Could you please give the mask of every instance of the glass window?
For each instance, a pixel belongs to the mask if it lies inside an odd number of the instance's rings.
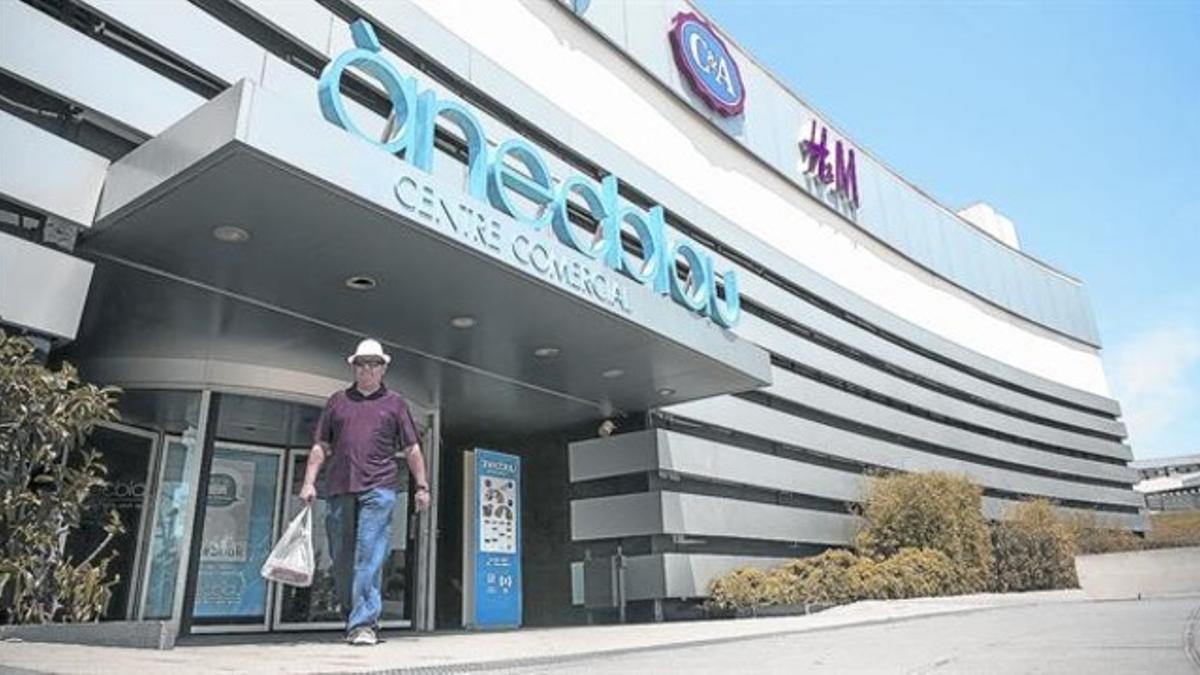
[[[129,390],[120,395],[119,406],[122,422],[166,434],[148,493],[148,542],[144,549],[141,616],[145,619],[169,619],[173,617],[177,586],[182,572],[180,564],[189,542],[185,541],[188,514],[193,507],[189,483],[199,465],[198,434],[201,399],[201,392],[174,390]]]
[[[187,477],[187,466],[196,454],[194,437],[175,437],[166,439],[152,526],[148,557],[145,598],[143,615],[145,619],[171,619],[174,603],[176,582],[182,551],[188,544],[184,541],[187,513],[191,506],[190,486]]]

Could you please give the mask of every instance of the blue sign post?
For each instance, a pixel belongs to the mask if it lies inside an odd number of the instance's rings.
[[[477,629],[510,628],[520,627],[522,620],[520,458],[491,450],[477,449],[466,453],[464,494],[466,503],[465,515],[463,621],[465,627]]]

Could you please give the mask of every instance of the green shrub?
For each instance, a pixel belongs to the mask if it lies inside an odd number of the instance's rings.
[[[857,552],[833,549],[817,556],[791,561],[770,571],[741,569],[712,582],[713,605],[743,608],[775,604],[838,604],[867,599],[892,599],[951,595],[993,590],[1004,592],[1076,587],[1074,554],[1116,550],[1129,550],[1144,547],[1138,536],[1099,520],[1094,514],[1061,515],[1048,500],[1035,500],[1015,505],[1005,521],[989,526],[982,514],[982,490],[966,478],[944,473],[923,473],[871,478],[861,511],[864,523],[856,539]],[[1200,514],[1156,514],[1153,520],[1160,545],[1200,545]]]
[[[790,603],[837,604],[851,602],[868,597],[867,578],[871,575],[874,561],[862,558],[849,551],[841,550],[830,550],[816,556],[788,562],[779,569],[780,576],[786,580],[785,584],[792,589],[789,598]]]
[[[733,608],[746,608],[770,604],[775,604],[769,596],[771,587],[768,583],[768,572],[762,569],[743,566],[713,580],[710,586],[710,596],[708,602],[713,606],[724,609]]]
[[[881,560],[896,554],[903,548],[930,549],[942,552],[950,559],[958,572],[964,592],[982,591],[988,587],[991,574],[991,541],[987,525],[982,513],[982,489],[965,477],[941,472],[898,474],[870,479],[862,512],[865,523],[855,542],[860,554]]]
[[[1075,555],[1117,552],[1139,550],[1145,547],[1145,542],[1132,532],[1114,524],[1106,523],[1094,513],[1086,512],[1075,512],[1064,517],[1064,522],[1071,531],[1075,544]]]
[[[1200,546],[1200,512],[1165,512],[1151,514],[1150,519],[1151,528],[1147,534],[1146,546],[1156,548]]]
[[[1072,529],[1058,514],[1052,504],[1042,498],[1015,505],[1010,511],[1007,519],[992,526],[992,538],[994,557],[994,590],[1004,592],[1073,588],[1078,586],[1074,565],[1075,539]]]
[[[883,599],[895,599],[917,597],[930,597],[960,594],[966,592],[963,579],[958,568],[945,553],[932,549],[905,548],[875,565],[875,576],[867,583],[871,592],[869,597]]]
[[[770,605],[841,604],[867,599],[887,599],[947,595],[962,592],[962,579],[958,569],[944,553],[935,550],[906,548],[889,558],[879,561],[843,550],[831,550],[816,556],[790,561],[779,567],[766,571],[753,568],[741,568],[712,581],[709,604],[722,608],[747,608]]]
[[[37,361],[30,341],[0,332],[0,623],[36,623],[95,620],[105,608],[117,579],[108,569],[116,551],[104,551],[113,537],[124,529],[115,509],[110,511],[103,529],[107,536],[81,560],[71,560],[65,553],[66,535],[80,526],[84,509],[94,490],[104,485],[105,466],[99,453],[87,447],[87,436],[95,424],[115,418],[113,400],[116,390],[81,383],[69,363],[52,372]]]

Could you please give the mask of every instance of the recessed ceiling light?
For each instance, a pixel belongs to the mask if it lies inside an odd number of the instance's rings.
[[[377,285],[377,281],[371,277],[358,275],[360,276],[351,276],[345,280],[345,286],[354,290],[369,290],[374,289]]]
[[[606,370],[601,373],[602,377],[610,379],[621,377],[625,371],[619,368],[611,368],[613,369]]]
[[[668,397],[672,396],[676,393],[675,389],[668,387],[664,387],[659,389],[658,390],[658,394],[663,397]]]
[[[224,225],[214,228],[213,235],[217,240],[228,243],[241,243],[247,241],[250,237],[249,232],[241,227],[230,225]]]
[[[559,348],[550,346],[543,346],[534,350],[534,355],[539,358],[550,358],[558,356],[560,352]]]
[[[464,315],[455,317],[450,320],[450,325],[455,328],[460,329],[465,329],[473,327],[476,323],[476,319],[473,317]]]

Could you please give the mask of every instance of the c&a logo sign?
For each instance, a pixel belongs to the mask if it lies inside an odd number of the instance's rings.
[[[708,23],[693,13],[678,13],[673,19],[669,37],[676,64],[693,89],[705,102],[708,106],[723,116],[730,117],[740,114],[744,110],[746,92],[738,67],[725,45]]]

